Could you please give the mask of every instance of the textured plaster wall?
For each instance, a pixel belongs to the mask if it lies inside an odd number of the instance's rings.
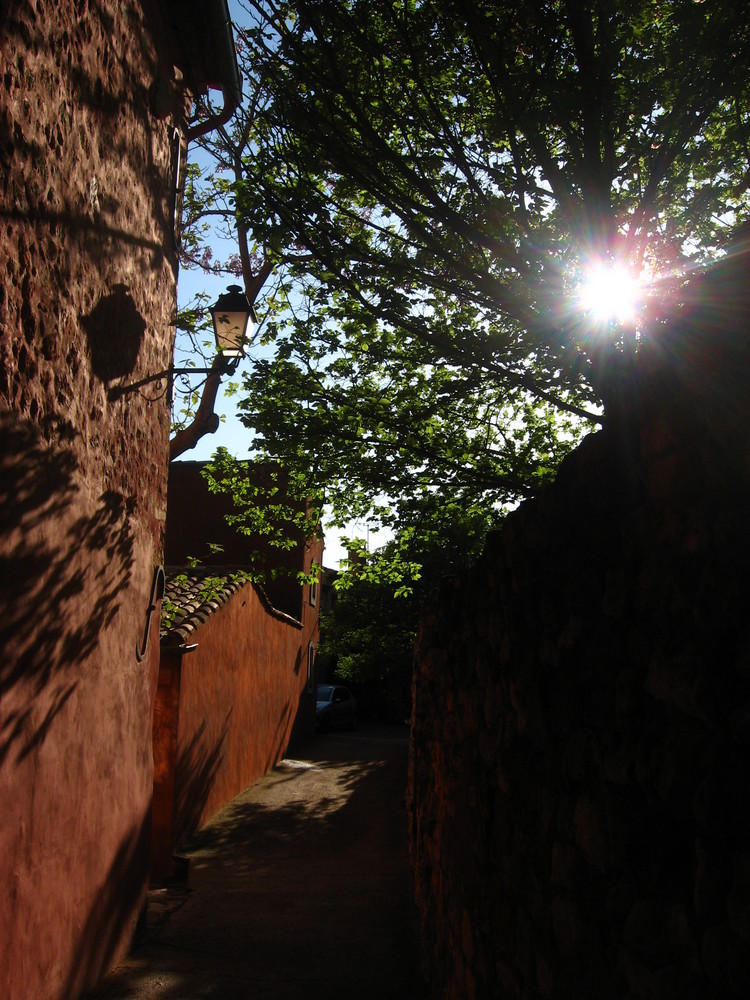
[[[322,565],[323,536],[306,539],[300,534],[291,550],[272,549],[264,538],[242,535],[225,518],[236,511],[231,497],[209,492],[199,462],[173,462],[169,472],[169,504],[165,548],[168,574],[194,556],[220,574],[251,565],[255,549],[267,554],[269,566],[288,571],[262,588],[247,585],[184,637],[187,643],[198,643],[197,650],[182,656],[163,645],[154,727],[155,784],[153,873],[164,876],[172,868],[171,851],[229,800],[260,777],[282,757],[291,740],[315,730],[315,694],[307,692],[308,647],[317,644],[319,607],[310,604],[310,585],[299,586],[295,572],[310,573],[313,564]],[[247,466],[252,481],[268,482],[269,466]],[[209,543],[220,544],[220,551],[211,553]]]
[[[635,379],[625,385],[622,419],[588,440],[563,465],[553,486],[509,516],[474,572],[444,585],[423,622],[416,660],[410,787],[413,856],[423,928],[425,966],[435,996],[461,1000],[476,998],[674,998],[699,1000],[747,997],[750,987],[750,652],[746,615],[750,600],[750,498],[748,254],[696,284],[681,317],[644,342]]]
[[[196,651],[182,655],[163,648],[154,732],[154,754],[157,766],[154,794],[154,872],[160,876],[171,872],[171,851],[228,801],[259,778],[282,758],[292,739],[315,731],[315,695],[307,691],[308,646],[317,642],[317,610],[305,603],[301,622],[274,611],[253,585],[247,584],[204,623],[190,640],[197,643]]]
[[[165,509],[168,417],[164,401],[148,402],[146,392],[113,401],[107,389],[169,364],[175,287],[171,216],[172,157],[168,124],[152,116],[150,91],[157,78],[160,29],[150,2],[8,2],[0,7],[0,589],[0,649],[0,978],[4,998],[31,1000],[75,996],[119,955],[132,935],[145,893],[152,766],[151,708],[158,664],[154,641],[140,663],[134,653],[143,634],[154,565],[160,562]]]

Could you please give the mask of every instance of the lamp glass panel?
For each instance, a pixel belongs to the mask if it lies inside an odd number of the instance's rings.
[[[217,346],[226,357],[238,357],[243,355],[246,329],[248,322],[248,315],[247,311],[237,312],[217,309],[213,315],[215,334]]]

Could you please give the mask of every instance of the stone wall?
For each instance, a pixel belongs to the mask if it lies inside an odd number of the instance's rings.
[[[554,485],[510,515],[474,571],[443,586],[423,621],[416,659],[410,786],[412,849],[423,929],[425,967],[435,996],[450,998],[608,998],[740,998],[750,991],[750,593],[750,436],[748,267],[745,254],[695,285],[681,315],[644,342],[632,381],[624,388],[620,417],[592,436],[562,465]]]
[[[13,0],[0,5],[0,605],[3,611],[0,627],[0,975],[3,996],[12,1000],[76,996],[116,959],[132,937],[146,891],[152,770],[151,710],[158,666],[158,628],[142,662],[134,653],[143,640],[154,567],[160,562],[166,498],[168,409],[158,387],[112,400],[111,387],[165,368],[171,360],[176,273],[172,219],[174,147],[171,124],[154,116],[151,105],[163,46],[156,4],[146,0],[59,0],[55,3]]]

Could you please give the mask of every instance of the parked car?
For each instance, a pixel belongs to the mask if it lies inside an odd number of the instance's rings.
[[[335,726],[348,726],[355,729],[358,724],[359,711],[357,701],[351,693],[348,688],[338,685],[319,685],[317,689],[316,724],[319,729],[327,730]]]

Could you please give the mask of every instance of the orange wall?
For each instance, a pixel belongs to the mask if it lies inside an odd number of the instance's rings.
[[[181,656],[175,652],[163,654],[159,671],[153,722],[153,753],[154,763],[153,794],[151,816],[151,846],[150,867],[151,879],[157,879],[173,874],[175,868],[172,857],[173,843],[173,822],[175,806],[175,765],[177,757]]]
[[[237,513],[232,497],[226,494],[210,493],[201,472],[204,462],[180,461],[171,463],[169,471],[169,505],[165,544],[165,566],[185,566],[191,558],[197,558],[203,566],[249,566],[256,551],[267,557],[270,566],[290,571],[273,580],[269,578],[263,586],[274,606],[296,617],[300,614],[301,590],[294,577],[294,572],[310,564],[310,543],[305,540],[302,532],[288,526],[285,532],[296,542],[291,549],[281,549],[269,546],[267,539],[257,535],[244,535],[226,521],[226,515]],[[247,463],[247,473],[251,481],[269,484],[270,465]],[[220,551],[210,552],[209,543],[221,545]],[[317,557],[318,564],[322,559],[322,548]]]
[[[176,272],[172,238],[170,122],[155,119],[150,106],[162,48],[155,2],[107,0],[88,5],[65,0],[43,5],[11,1],[0,5],[0,133],[4,138],[0,190],[0,583],[0,991],[4,1000],[69,1000],[95,981],[128,945],[146,897],[152,772],[151,709],[158,668],[158,628],[153,629],[150,653],[140,663],[134,653],[143,636],[154,566],[162,561],[169,423],[166,403],[149,392],[112,400],[110,386],[165,368],[170,360]]]
[[[154,732],[156,770],[154,792],[154,875],[166,875],[171,868],[170,851],[238,793],[258,779],[284,756],[292,737],[312,733],[315,723],[314,693],[307,693],[308,645],[317,641],[317,610],[306,604],[301,623],[270,609],[252,583],[247,585],[205,622],[190,640],[199,643],[195,652],[182,654],[163,648]]]

